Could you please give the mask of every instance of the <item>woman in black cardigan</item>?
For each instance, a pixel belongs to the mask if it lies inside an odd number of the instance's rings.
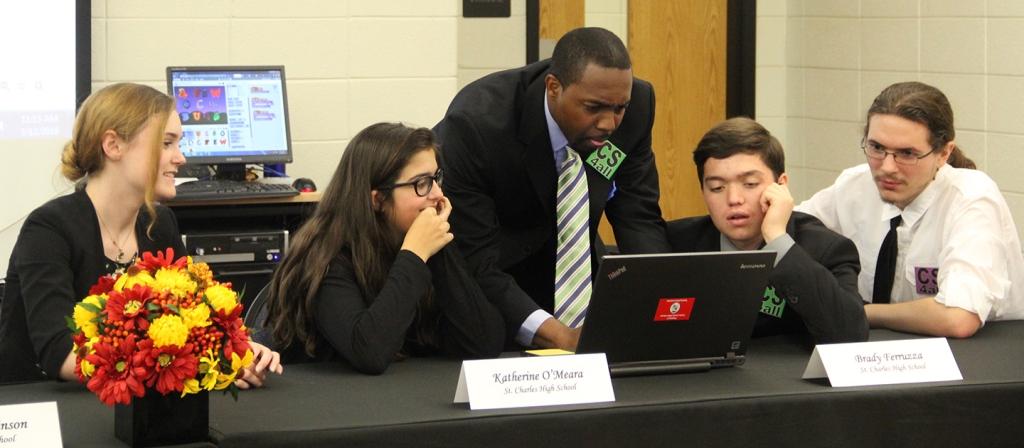
[[[153,202],[175,197],[174,175],[185,159],[178,145],[183,130],[172,98],[148,86],[125,83],[109,86],[94,93],[83,104],[76,118],[72,138],[63,148],[61,172],[70,181],[87,181],[86,185],[73,194],[53,199],[32,212],[23,225],[9,262],[0,326],[0,383],[34,381],[48,379],[76,380],[72,334],[65,321],[78,301],[86,297],[99,278],[127,268],[140,253],[173,249],[177,257],[186,255],[173,212]],[[261,385],[267,369],[280,373],[279,355],[260,345],[252,343],[256,362],[235,383],[241,388]]]
[[[496,357],[503,349],[504,327],[502,319],[470,273],[461,254],[453,244],[447,220],[453,206],[441,192],[443,173],[438,167],[439,153],[433,132],[425,128],[414,129],[400,124],[379,123],[362,130],[349,144],[330,183],[311,218],[298,231],[286,257],[271,282],[267,313],[275,347],[282,347],[285,362],[345,360],[357,370],[372,374],[382,373],[392,362],[406,357],[440,354],[460,358]]]

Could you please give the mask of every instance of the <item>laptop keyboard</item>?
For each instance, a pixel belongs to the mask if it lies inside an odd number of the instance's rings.
[[[284,184],[275,184],[241,181],[219,180],[204,180],[182,183],[176,187],[176,196],[168,202],[189,201],[205,201],[250,198],[265,198],[295,196],[301,193],[290,185]]]

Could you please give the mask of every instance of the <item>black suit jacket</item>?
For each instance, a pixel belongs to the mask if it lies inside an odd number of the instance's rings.
[[[785,333],[809,333],[813,343],[863,342],[867,340],[869,329],[857,283],[860,268],[858,251],[852,241],[828,229],[816,217],[794,211],[787,226],[787,232],[796,243],[776,265],[769,279],[769,285],[774,286],[776,295],[786,301],[782,317],[778,318],[761,313],[758,317],[754,337]],[[673,250],[679,252],[721,251],[720,233],[708,215],[671,221],[667,225],[667,234]]]
[[[440,138],[442,159],[445,175],[444,192],[451,200],[453,211],[449,219],[455,239],[488,296],[499,297],[497,305],[505,318],[509,333],[514,335],[526,318],[540,307],[551,312],[553,307],[556,234],[555,198],[557,187],[557,174],[543,107],[545,91],[544,81],[550,61],[546,60],[520,68],[492,74],[468,85],[457,94],[442,120],[434,129]],[[659,205],[659,187],[650,133],[654,120],[655,100],[652,85],[634,77],[630,102],[619,127],[609,140],[627,155],[610,181],[585,163],[589,191],[590,229],[595,273],[598,259],[597,231],[602,213],[606,213],[613,227],[619,250],[625,253],[666,252],[668,247]],[[614,182],[616,189],[613,199],[608,199]]]

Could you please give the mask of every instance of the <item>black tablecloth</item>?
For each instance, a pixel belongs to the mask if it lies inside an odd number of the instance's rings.
[[[610,403],[471,412],[466,404],[452,403],[461,363],[444,359],[413,359],[392,365],[381,377],[356,374],[340,364],[287,365],[284,376],[271,378],[263,389],[241,392],[238,403],[218,393],[211,394],[211,440],[221,447],[296,446],[638,446],[740,446],[1018,446],[1024,444],[1024,322],[1023,322],[991,322],[970,339],[948,341],[965,380],[952,382],[832,389],[825,380],[801,380],[811,351],[795,340],[783,336],[752,341],[746,365],[701,373],[612,379],[617,401]],[[0,387],[0,404],[58,400],[65,446],[100,446],[113,441],[113,412],[78,384],[41,383]],[[915,336],[873,329],[872,340],[901,339]]]

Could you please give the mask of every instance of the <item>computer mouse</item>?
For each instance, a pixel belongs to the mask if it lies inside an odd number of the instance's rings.
[[[301,192],[313,192],[317,191],[316,185],[311,179],[307,178],[297,178],[292,185],[295,189]]]

